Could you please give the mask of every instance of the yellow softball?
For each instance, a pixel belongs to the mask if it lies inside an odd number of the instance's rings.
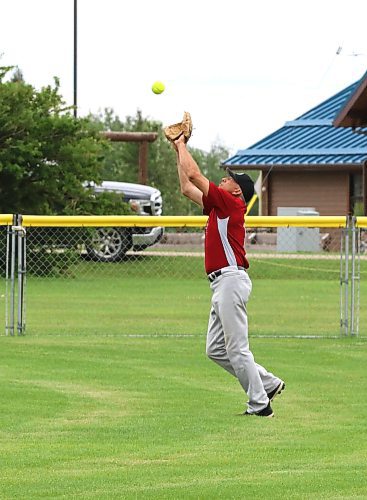
[[[161,94],[165,90],[165,86],[162,82],[158,81],[157,81],[153,83],[152,88],[153,93],[157,94]]]

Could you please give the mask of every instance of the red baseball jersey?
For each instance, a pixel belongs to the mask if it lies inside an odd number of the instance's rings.
[[[208,196],[203,195],[203,213],[209,216],[205,232],[205,267],[207,274],[228,266],[242,266],[247,269],[249,265],[247,258],[244,244],[245,240],[245,235],[244,218],[246,209],[246,205],[242,198],[236,197],[230,193],[218,187],[212,182],[210,182]]]

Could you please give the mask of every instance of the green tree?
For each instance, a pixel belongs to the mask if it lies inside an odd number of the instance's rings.
[[[38,91],[24,81],[18,69],[10,81],[5,80],[11,67],[0,67],[0,213],[46,214],[57,214],[100,213],[99,206],[103,207],[104,213],[120,213],[126,205],[113,198],[105,197],[102,203],[97,203],[93,192],[82,187],[85,180],[100,182],[104,158],[110,144],[101,137],[95,124],[84,118],[75,119],[72,115],[71,108],[66,106],[59,92],[59,81],[55,78],[54,85],[45,87]]]

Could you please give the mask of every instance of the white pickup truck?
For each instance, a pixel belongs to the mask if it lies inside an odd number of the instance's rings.
[[[132,249],[137,251],[142,250],[158,242],[162,237],[164,230],[162,227],[102,227],[97,229],[90,243],[87,248],[88,255],[91,259],[104,262],[111,262],[120,260],[125,256],[126,252]],[[162,196],[158,189],[145,185],[112,181],[104,181],[99,185],[95,185],[94,189],[96,193],[100,193],[111,192],[120,194],[125,202],[129,203],[132,209],[137,215],[152,216],[158,216],[162,214]]]

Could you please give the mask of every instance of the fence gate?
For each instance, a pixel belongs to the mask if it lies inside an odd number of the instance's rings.
[[[343,230],[343,234],[341,239],[340,270],[340,329],[341,335],[347,336],[349,335],[354,336],[359,334],[359,320],[360,298],[360,257],[361,233],[357,225],[356,217],[348,217],[346,226]]]

